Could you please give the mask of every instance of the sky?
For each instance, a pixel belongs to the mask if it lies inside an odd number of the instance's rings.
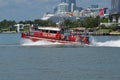
[[[0,21],[5,19],[10,20],[20,21],[23,20],[21,21],[29,20],[40,19],[43,15],[44,13],[48,12],[52,12],[54,7],[58,5],[60,2],[60,0],[0,0]],[[97,4],[101,7],[108,7],[110,10],[111,6],[111,0],[76,0],[77,2],[77,6],[79,6],[84,8],[91,7],[89,6],[93,4]]]

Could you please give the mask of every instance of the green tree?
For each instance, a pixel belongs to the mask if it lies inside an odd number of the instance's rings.
[[[23,22],[25,23],[23,24],[33,24],[33,21],[29,20],[27,20]]]
[[[94,18],[92,17],[88,17],[84,20],[83,25],[87,28],[94,28],[99,26],[100,22],[100,18],[98,17]]]
[[[14,21],[9,20],[9,21],[5,19],[6,20],[1,21],[0,24],[0,30],[4,29],[9,30],[11,29],[9,28],[11,28],[17,23]]]
[[[61,24],[64,26],[71,26],[72,25],[72,21],[68,19],[64,19],[64,22]]]
[[[107,18],[103,17],[101,20],[102,23],[106,23],[110,20]]]

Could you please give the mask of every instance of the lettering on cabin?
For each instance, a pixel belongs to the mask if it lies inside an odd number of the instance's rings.
[[[43,37],[54,38],[55,38],[56,34],[48,33],[43,33]]]

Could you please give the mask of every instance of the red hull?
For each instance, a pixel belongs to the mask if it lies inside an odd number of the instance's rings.
[[[35,42],[38,41],[43,40],[55,43],[56,42],[63,44],[87,44],[88,45],[90,43],[78,42],[74,41],[62,40],[53,39],[47,38],[43,38],[39,37],[29,36],[23,33],[22,33],[21,37],[25,39],[29,39]]]

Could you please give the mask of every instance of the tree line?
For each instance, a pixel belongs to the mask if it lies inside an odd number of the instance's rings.
[[[94,28],[99,26],[100,22],[107,22],[108,20],[106,18],[100,19],[99,15],[98,17],[93,18],[95,17],[86,17],[86,18],[82,20],[78,20],[74,21],[68,19],[64,19],[64,21],[60,24],[63,26],[68,26],[70,28],[82,27],[89,28]],[[32,21],[32,20],[21,21],[17,22],[13,20],[8,20],[4,19],[6,20],[0,21],[0,31],[3,29],[11,30],[10,29],[15,27],[12,27],[16,24],[34,24],[38,26],[44,26],[42,27],[49,26],[57,26],[56,23],[51,21],[52,20],[47,20],[45,21],[40,19],[36,19]]]
[[[15,30],[14,27],[15,29],[14,25],[17,24],[30,24],[30,25],[34,24],[38,26],[44,26],[42,27],[47,26],[55,26],[57,25],[53,22],[49,20],[44,21],[40,19],[35,19],[34,21],[30,20],[22,21],[17,22],[14,20],[9,20],[5,19],[5,20],[0,21],[0,31],[3,30],[9,30],[7,31],[11,30]]]

